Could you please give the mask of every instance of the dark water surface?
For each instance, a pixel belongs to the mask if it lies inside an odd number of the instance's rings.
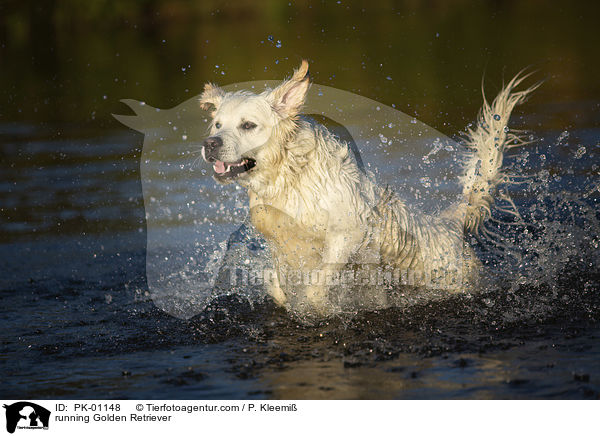
[[[427,8],[389,1],[380,5],[266,2],[260,8],[249,1],[224,7],[208,2],[141,2],[126,6],[95,1],[86,9],[71,1],[0,4],[0,398],[553,398],[600,399],[600,275],[599,264],[600,72],[596,26],[599,7],[581,2],[548,7],[543,2],[429,2]],[[314,81],[361,94],[397,108],[451,136],[472,121],[480,104],[481,77],[485,72],[491,93],[523,66],[533,65],[547,81],[515,115],[514,126],[528,130],[538,141],[512,153],[507,165],[530,180],[509,190],[527,224],[510,227],[499,212],[494,217],[506,252],[498,254],[486,240],[474,241],[496,284],[476,295],[465,295],[325,321],[315,326],[302,325],[267,300],[233,295],[219,297],[193,319],[180,320],[155,307],[146,282],[146,224],[140,176],[141,135],[120,126],[109,113],[125,111],[117,100],[131,97],[169,108],[198,93],[205,81],[231,82],[285,77],[303,55],[309,58]]]

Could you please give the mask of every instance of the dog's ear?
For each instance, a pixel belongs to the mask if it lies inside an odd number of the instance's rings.
[[[215,109],[217,109],[221,102],[225,93],[221,88],[214,84],[210,83],[205,83],[204,90],[200,97],[200,107],[205,110],[209,110],[212,105]]]
[[[307,61],[303,60],[299,68],[295,70],[293,75],[290,79],[285,81],[268,95],[272,105],[279,114],[284,117],[291,117],[295,116],[299,113],[300,109],[304,103],[310,84],[310,80]]]

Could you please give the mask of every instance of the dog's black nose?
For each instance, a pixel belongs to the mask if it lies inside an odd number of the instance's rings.
[[[209,137],[204,141],[203,148],[203,155],[205,160],[209,162],[215,162],[217,159],[217,154],[218,150],[223,144],[221,137]]]

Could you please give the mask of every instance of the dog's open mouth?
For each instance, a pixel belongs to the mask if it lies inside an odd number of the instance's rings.
[[[214,175],[219,179],[224,179],[233,178],[252,169],[256,164],[255,160],[251,158],[243,158],[236,162],[231,162],[215,161],[213,165]]]

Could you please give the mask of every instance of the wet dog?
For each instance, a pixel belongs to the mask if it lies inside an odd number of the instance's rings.
[[[302,315],[327,316],[343,309],[342,301],[353,301],[352,307],[379,308],[389,305],[389,293],[365,284],[338,286],[341,272],[363,266],[389,267],[412,274],[411,288],[441,287],[447,292],[457,292],[477,283],[481,265],[473,250],[465,240],[465,233],[476,233],[490,215],[497,186],[508,179],[501,168],[505,149],[523,141],[507,127],[511,112],[533,89],[514,91],[524,78],[517,76],[506,85],[491,105],[484,101],[476,127],[469,130],[465,145],[470,150],[465,159],[462,179],[463,199],[434,217],[411,211],[399,195],[377,185],[371,176],[360,170],[347,144],[336,137],[323,126],[300,115],[310,84],[307,61],[303,61],[292,77],[273,89],[257,94],[247,91],[225,92],[216,85],[207,84],[199,100],[203,108],[211,111],[212,121],[210,135],[203,144],[202,155],[213,167],[215,180],[221,184],[236,182],[248,190],[251,222],[269,243],[275,271],[267,290],[276,303]],[[289,281],[290,274],[298,271],[312,280]]]

